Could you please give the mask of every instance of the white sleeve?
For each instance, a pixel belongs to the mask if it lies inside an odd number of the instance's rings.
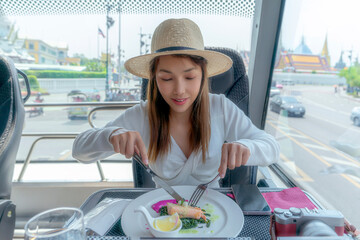
[[[128,109],[116,119],[108,123],[105,127],[101,128],[93,128],[79,134],[75,140],[73,144],[72,154],[74,158],[75,158],[81,162],[88,163],[94,162],[108,157],[115,154],[113,147],[109,140],[110,135],[116,130],[120,128],[122,129],[122,132],[133,131],[138,131],[142,135],[146,114],[145,110],[146,106],[146,102],[142,102]]]
[[[279,145],[273,136],[269,134],[262,130],[258,129],[244,113],[243,111],[236,106],[233,102],[222,95],[223,110],[224,112],[225,140],[229,142],[237,142],[242,144],[249,148],[250,152],[250,157],[246,165],[254,165],[267,166],[278,161],[280,149]]]

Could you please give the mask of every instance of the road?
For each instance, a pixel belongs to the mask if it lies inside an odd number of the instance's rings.
[[[338,209],[355,225],[360,226],[360,210],[357,206],[360,201],[360,140],[360,128],[353,125],[349,118],[352,107],[360,106],[360,102],[346,96],[345,92],[335,93],[331,86],[316,86],[296,85],[284,87],[281,94],[294,95],[306,106],[306,115],[302,118],[289,118],[270,111],[267,114],[266,131],[274,135],[281,146],[281,157],[279,163],[282,168],[290,173],[300,186],[322,202],[327,208]],[[81,132],[91,127],[86,120],[69,120],[67,116],[67,108],[44,108],[45,115],[29,118],[27,114],[24,132]],[[58,160],[72,160],[71,154],[72,140],[45,140],[39,142],[31,158],[33,160],[49,159]],[[96,126],[101,127],[121,113],[122,112],[102,112],[96,115],[94,122]],[[28,150],[34,138],[23,138],[19,152],[18,159],[25,159]],[[45,96],[45,100],[51,101],[62,96]],[[122,173],[131,179],[131,172],[127,167],[127,173]],[[121,170],[116,170],[111,174],[116,175]]]
[[[360,128],[353,125],[349,117],[353,107],[360,106],[360,102],[348,97],[343,93],[335,94],[332,87],[326,86],[288,86],[283,90],[283,94],[294,95],[302,102],[306,109],[306,115],[302,118],[290,118],[268,111],[266,130],[274,134],[281,146],[281,158],[279,163],[281,167],[291,174],[300,185],[323,203],[327,208],[338,209],[355,225],[360,226],[360,210],[357,206],[360,201],[360,159],[358,154],[360,150]]]

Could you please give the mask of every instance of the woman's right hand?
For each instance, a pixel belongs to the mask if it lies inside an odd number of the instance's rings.
[[[113,146],[115,152],[122,154],[126,156],[126,158],[131,158],[134,154],[136,152],[141,155],[143,163],[147,165],[148,165],[148,160],[147,151],[144,143],[139,132],[133,131],[127,131],[127,132],[119,134],[115,134],[110,137],[110,142]]]

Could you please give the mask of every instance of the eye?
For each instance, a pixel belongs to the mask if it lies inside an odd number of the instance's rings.
[[[173,79],[171,78],[161,78],[161,80],[165,81],[169,81]]]
[[[186,76],[185,74],[185,79],[190,80],[192,80],[196,78],[196,76],[192,74],[190,74]]]

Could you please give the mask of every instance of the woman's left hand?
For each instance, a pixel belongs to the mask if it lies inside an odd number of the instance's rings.
[[[218,170],[219,173],[221,178],[224,178],[226,173],[227,168],[231,169],[231,170],[235,168],[235,167],[239,167],[246,164],[248,160],[250,155],[250,151],[246,146],[239,143],[224,143],[222,147],[221,161],[220,166]]]

